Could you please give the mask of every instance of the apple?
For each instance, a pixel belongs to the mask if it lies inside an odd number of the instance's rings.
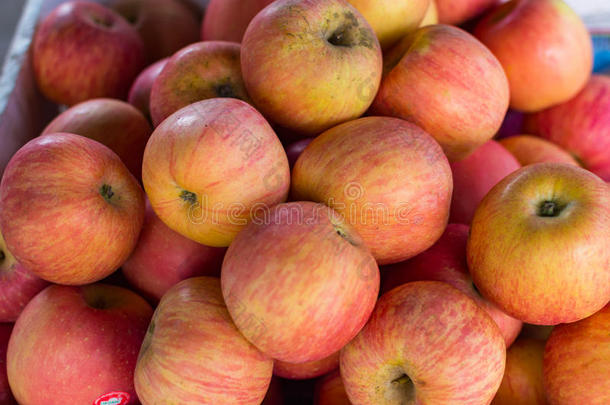
[[[421,127],[439,142],[450,161],[462,160],[482,144],[493,137],[500,127],[508,108],[509,94],[507,78],[498,60],[474,37],[458,28],[444,25],[434,25],[420,28],[407,36],[387,54],[384,63],[384,74],[379,91],[371,108],[371,114],[399,117],[413,122]]]
[[[595,314],[576,323],[559,325],[555,327],[545,347],[543,364],[544,386],[550,404],[556,405],[573,404],[581,404],[602,405],[610,403],[610,382],[608,378],[610,367],[610,304]]]
[[[294,142],[290,144],[285,148],[290,167],[293,168],[298,158],[314,138],[305,138],[298,141]]]
[[[436,0],[438,12],[439,21],[444,24],[459,25],[480,15],[488,9],[498,3],[501,0]]]
[[[13,327],[13,323],[0,323],[0,404],[5,405],[12,405],[16,404],[9,385],[8,381],[6,363],[6,353],[9,340]]]
[[[162,299],[156,310],[141,348],[135,372],[135,387],[140,400],[145,404],[161,404],[170,400],[183,404],[214,404],[257,405],[261,403],[268,389],[272,376],[273,361],[261,353],[241,335],[231,320],[223,301],[219,279],[207,277],[195,277],[183,281],[172,287]]]
[[[458,162],[453,162],[451,166],[453,177],[454,190],[451,208],[450,222],[466,224],[470,224],[477,207],[486,194],[500,181],[508,175],[521,167],[518,160],[503,146],[496,141],[490,140],[477,149],[467,158]]]
[[[143,40],[146,55],[148,63],[154,62],[166,57],[170,56],[180,49],[199,40],[199,16],[187,5],[181,0],[102,0],[105,4],[123,16],[138,32]]]
[[[610,252],[607,247],[610,236],[610,187],[598,177],[582,168],[556,163],[543,163],[527,166],[507,176],[490,191],[477,208],[471,227],[467,249],[468,265],[475,284],[483,295],[510,315],[530,324],[553,325],[578,321],[595,313],[610,301]]]
[[[34,405],[65,402],[66,397],[73,404],[91,404],[99,398],[116,399],[112,404],[139,404],[135,393],[133,379],[138,351],[146,332],[147,325],[153,313],[152,309],[146,301],[131,291],[118,287],[102,284],[92,284],[80,287],[52,285],[45,289],[28,304],[16,322],[9,342],[7,355],[8,381],[15,397],[20,404]]]
[[[572,99],[562,104],[528,116],[525,125],[528,130],[560,146],[576,157],[586,168],[599,176],[606,181],[610,181],[610,138],[607,133],[610,126],[610,116],[606,113],[610,107],[610,77],[602,75],[594,75],[583,90]]]
[[[316,383],[315,388],[314,405],[351,405],[344,387],[339,370],[335,371],[319,379]]]
[[[275,359],[273,372],[275,376],[287,379],[299,380],[315,378],[331,372],[339,367],[339,350],[329,356],[316,361],[301,363],[289,363],[276,360]]]
[[[357,118],[368,109],[378,89],[382,70],[382,57],[380,45],[372,29],[362,15],[345,0],[277,0],[256,15],[248,27],[242,42],[241,57],[242,72],[247,91],[257,108],[274,123],[307,136],[315,135],[337,124]]]
[[[197,101],[219,97],[233,97],[249,102],[242,78],[240,63],[240,44],[217,41],[209,41],[192,44],[182,49],[171,57],[153,84],[150,96],[150,111],[153,122],[156,127],[165,119],[176,111]]]
[[[281,143],[266,120],[251,106],[240,100],[229,98],[216,98],[198,102],[177,111],[160,124],[153,133],[145,150],[143,162],[143,183],[152,206],[158,216],[169,228],[199,243],[214,247],[226,247],[246,224],[257,207],[267,207],[285,201],[289,190],[290,172],[287,158]]]
[[[150,96],[153,83],[165,66],[169,58],[165,58],[156,62],[145,69],[141,72],[131,86],[128,97],[128,102],[141,111],[148,119],[152,121],[150,114]]]
[[[438,24],[439,20],[438,19],[438,12],[437,1],[439,0],[430,0],[429,5],[423,19],[420,24],[420,28],[425,26]]]
[[[388,49],[399,41],[402,37],[418,28],[423,20],[429,8],[431,0],[348,0],[350,4],[358,10],[365,18],[375,33],[383,50]]]
[[[65,111],[58,116],[43,130],[42,135],[51,134],[61,132],[77,134],[97,141],[105,145],[117,154],[137,180],[141,178],[142,156],[147,142],[152,130],[147,120],[141,112],[130,104],[119,100],[109,99],[94,99],[77,104]]]
[[[515,156],[521,165],[525,166],[530,164],[550,162],[571,164],[569,165],[579,166],[578,162],[565,150],[553,143],[537,137],[529,135],[519,135],[506,138],[499,141],[501,145],[505,147],[509,152]]]
[[[252,19],[264,8],[275,0],[210,0],[205,13],[201,29],[201,39],[204,41],[220,40],[240,43],[247,28]]]
[[[577,94],[585,85],[590,76],[593,64],[592,42],[589,32],[578,15],[562,0],[512,0],[498,6],[490,12],[477,24],[474,33],[494,54],[505,69],[510,86],[510,106],[515,109],[530,112],[538,111],[568,100]]]
[[[35,77],[40,90],[48,99],[61,104],[72,105],[94,98],[106,97],[117,98],[125,98],[132,82],[144,65],[144,45],[137,31],[119,15],[111,10],[93,2],[77,0],[63,3],[46,16],[38,26],[33,42],[33,65]]]
[[[37,137],[27,143],[13,156],[4,173],[0,187],[0,227],[8,249],[19,263],[39,277],[54,283],[75,285],[91,283],[107,276],[120,267],[135,247],[144,218],[144,197],[141,187],[115,153],[105,146],[88,138],[72,134],[59,133]]]
[[[15,258],[7,248],[1,233],[0,234],[0,322],[14,322],[17,318],[25,306],[35,295],[46,287],[48,283],[36,276],[24,266],[17,262]],[[3,404],[0,394],[0,404]]]
[[[277,205],[261,210],[251,223],[238,234],[226,253],[221,272],[221,284],[224,298],[231,316],[241,333],[261,351],[274,359],[291,363],[303,363],[319,360],[336,352],[352,339],[364,325],[374,307],[379,289],[379,271],[374,259],[360,236],[338,213],[323,205],[310,202],[296,202]]]
[[[345,389],[352,404],[445,404],[476,405],[489,403],[500,385],[504,371],[506,351],[504,341],[496,324],[472,299],[448,284],[436,281],[417,281],[402,285],[381,296],[371,317],[361,332],[341,351],[340,370]]]
[[[197,276],[214,276],[219,277],[223,257],[226,249],[205,246],[186,238],[167,227],[155,214],[149,202],[147,200],[144,224],[137,245],[129,258],[122,266],[122,271],[129,283],[146,296],[158,302],[161,298],[172,286],[185,279]]]
[[[399,262],[418,254],[432,245],[441,235],[447,223],[452,191],[451,171],[447,159],[434,139],[414,124],[398,119],[387,117],[367,117],[339,125],[325,132],[313,140],[296,162],[292,175],[292,197],[296,200],[309,200],[324,203],[338,211],[362,237],[379,264],[386,264]]]
[[[545,341],[541,340],[518,338],[507,351],[506,360],[506,367],[502,382],[491,404],[492,405],[546,405],[547,403],[543,385],[543,356],[545,348]]]
[[[432,247],[411,259],[404,262],[385,267],[382,272],[381,292],[383,293],[408,282],[429,280],[446,282],[459,290],[474,300],[495,321],[505,341],[506,347],[509,347],[518,336],[522,326],[522,322],[506,314],[495,305],[481,296],[473,283],[467,266],[466,249],[469,227],[462,224],[449,224],[442,236]]]

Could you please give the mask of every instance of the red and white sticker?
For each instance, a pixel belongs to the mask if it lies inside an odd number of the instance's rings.
[[[94,401],[93,405],[125,405],[129,403],[130,397],[129,393],[123,392],[111,392],[101,396]]]

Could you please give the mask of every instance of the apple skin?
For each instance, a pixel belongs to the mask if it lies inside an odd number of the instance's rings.
[[[145,404],[163,404],[169,399],[181,404],[214,404],[257,405],[261,403],[268,389],[272,376],[273,361],[261,353],[241,335],[231,320],[223,301],[219,280],[211,277],[195,277],[183,281],[171,288],[161,301],[155,312],[139,355],[135,373],[135,387],[141,401]]]
[[[430,0],[428,8],[424,17],[420,24],[420,27],[422,27],[430,25],[434,25],[439,23],[438,14],[437,0]]]
[[[47,98],[60,104],[72,105],[94,98],[108,97],[121,99],[125,98],[132,82],[145,64],[143,42],[136,30],[118,14],[94,2],[77,0],[63,3],[46,16],[39,25],[34,38],[33,47],[33,66],[38,87]]]
[[[537,137],[529,135],[517,135],[499,140],[500,144],[506,148],[512,154],[516,157],[520,164],[524,166],[537,163],[553,162],[569,164],[575,166],[579,166],[578,162],[565,150],[553,143]]]
[[[257,207],[269,207],[286,200],[289,191],[290,171],[287,158],[281,143],[266,120],[251,106],[240,100],[229,98],[217,98],[197,102],[174,113],[155,129],[145,149],[143,164],[143,183],[152,206],[159,218],[173,230],[199,243],[214,247],[226,247],[246,224]]]
[[[221,272],[221,285],[228,310],[241,333],[264,353],[277,360],[292,363],[301,363],[319,360],[336,352],[352,339],[364,325],[374,307],[379,289],[379,271],[374,259],[363,241],[353,228],[348,225],[338,213],[323,205],[310,202],[296,202],[277,205],[263,212],[238,234],[226,253]]]
[[[593,61],[592,43],[589,32],[578,15],[562,0],[513,0],[500,5],[490,12],[477,24],[474,33],[494,54],[505,68],[510,86],[511,108],[529,112],[538,111],[568,100],[577,94],[585,85],[592,71]]]
[[[45,289],[28,304],[15,324],[8,346],[7,361],[9,383],[18,402],[31,405],[64,403],[68,393],[72,404],[91,404],[100,396],[113,392],[126,392],[130,397],[129,405],[139,403],[135,394],[133,379],[138,352],[153,310],[145,300],[129,290],[104,284],[94,284],[78,287],[53,285]]]
[[[0,233],[0,322],[14,322],[18,317],[25,306],[35,295],[46,287],[49,284],[36,276],[24,266],[17,262],[14,257],[7,248],[4,239]],[[3,404],[0,394],[0,404]]]
[[[476,286],[483,295],[510,315],[528,323],[542,325],[553,325],[578,321],[600,310],[610,299],[610,254],[607,243],[610,238],[610,189],[603,180],[582,168],[556,163],[543,163],[524,167],[506,177],[489,192],[477,209],[471,227],[467,248],[468,266]]]
[[[313,141],[314,138],[305,138],[298,141],[291,143],[285,148],[287,156],[291,169],[293,168],[298,158],[309,144]]]
[[[130,22],[140,35],[143,41],[148,64],[170,56],[180,49],[199,40],[199,16],[181,0],[103,0],[102,2],[123,16],[126,20]]]
[[[296,380],[301,380],[315,378],[326,374],[338,368],[339,366],[339,350],[329,356],[319,360],[302,363],[289,363],[276,360],[274,362],[274,375],[282,378]]]
[[[526,339],[519,337],[507,351],[506,364],[504,376],[501,385],[490,405],[547,405],[546,397],[543,385],[543,358],[545,347],[545,341],[533,339]]]
[[[128,97],[128,102],[141,111],[145,115],[148,120],[152,121],[150,114],[150,98],[152,87],[154,82],[165,66],[169,58],[165,58],[158,61],[148,67],[141,72],[131,86]]]
[[[453,197],[451,205],[450,222],[470,225],[476,209],[483,198],[498,182],[521,167],[517,159],[505,148],[495,140],[490,140],[477,149],[468,157],[461,161],[451,163],[454,188]]]
[[[499,0],[436,0],[437,5],[439,22],[443,24],[459,25],[478,16],[499,2]]]
[[[582,163],[584,167],[596,174],[606,181],[610,181],[610,138],[607,133],[610,126],[610,118],[607,113],[610,108],[610,78],[602,75],[593,75],[587,85],[578,95],[566,102],[527,117],[525,125],[527,130],[544,138],[558,145],[575,156]]]
[[[105,146],[88,138],[72,134],[58,133],[38,137],[27,143],[13,156],[4,173],[0,187],[0,226],[8,249],[19,263],[41,278],[54,283],[76,285],[91,283],[107,276],[120,267],[135,247],[144,219],[144,194],[140,186],[116,154]]]
[[[451,162],[464,159],[482,144],[493,137],[501,126],[508,107],[509,98],[508,81],[500,63],[486,47],[468,33],[456,27],[443,25],[433,25],[421,28],[407,36],[387,54],[384,63],[384,74],[379,91],[371,108],[371,114],[398,117],[412,122],[421,127],[439,142]]]
[[[351,405],[344,387],[339,370],[337,370],[319,379],[316,383],[314,397],[314,405]]]
[[[109,99],[93,99],[73,106],[59,115],[43,130],[42,135],[61,132],[77,134],[97,141],[108,147],[118,155],[136,179],[141,179],[142,156],[147,142],[152,132],[150,125],[142,113],[130,104],[119,100]]]
[[[248,27],[242,42],[241,58],[242,72],[247,91],[257,108],[272,122],[306,136],[312,136],[340,123],[358,118],[368,109],[378,89],[382,71],[382,57],[380,45],[372,29],[362,15],[345,0],[277,0],[256,15]]]
[[[559,325],[554,328],[549,339],[546,344],[544,355],[544,385],[550,405],[576,404],[602,405],[610,403],[610,381],[608,377],[610,370],[610,317],[610,304],[595,314],[576,323]]]
[[[436,281],[417,281],[402,285],[381,296],[370,319],[360,333],[341,350],[340,371],[350,401],[355,405],[374,404],[378,405],[405,404],[481,405],[490,403],[500,384],[504,370],[506,351],[504,341],[496,324],[472,299],[448,284]]]
[[[227,41],[240,43],[247,28],[252,19],[264,8],[275,0],[210,0],[205,13],[201,29],[201,39],[204,41]]]
[[[431,0],[348,0],[350,4],[360,12],[371,26],[384,50],[388,49],[399,41],[404,36],[418,28],[423,20],[430,4]]]
[[[381,288],[382,294],[398,286],[409,282],[429,280],[446,282],[461,291],[475,301],[496,323],[505,341],[506,347],[509,347],[518,336],[522,326],[522,322],[506,314],[495,305],[481,296],[474,285],[467,266],[466,249],[469,227],[462,224],[449,224],[441,237],[432,247],[411,259],[407,261],[383,268]]]
[[[6,357],[7,348],[9,340],[13,327],[13,323],[0,323],[0,404],[5,405],[16,405],[16,403],[9,386],[7,374]]]
[[[415,125],[403,120],[387,117],[367,117],[342,124],[327,131],[314,139],[297,160],[292,175],[292,197],[296,200],[309,200],[327,204],[339,212],[360,234],[379,264],[388,264],[402,261],[416,255],[431,246],[441,235],[447,223],[452,190],[451,172],[447,159],[434,139]]]
[[[122,271],[129,283],[146,297],[158,302],[161,298],[172,286],[185,279],[198,276],[212,276],[219,277],[223,257],[226,249],[205,246],[186,238],[170,229],[157,217],[147,200],[144,224],[137,245],[129,258],[122,266]]]
[[[209,41],[192,44],[182,49],[172,56],[153,84],[150,97],[150,110],[153,123],[156,127],[165,119],[176,111],[197,101],[220,97],[231,97],[250,102],[242,78],[240,63],[240,44],[218,41]]]

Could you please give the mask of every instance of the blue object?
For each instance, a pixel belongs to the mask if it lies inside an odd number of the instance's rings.
[[[610,73],[610,32],[604,33],[594,33],[592,37],[593,37],[594,52],[594,68],[595,72],[600,73]]]

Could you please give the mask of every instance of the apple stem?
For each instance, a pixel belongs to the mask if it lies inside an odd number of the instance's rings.
[[[561,210],[561,208],[556,202],[550,201],[545,201],[540,205],[539,210],[539,216],[544,217],[554,217],[558,216]]]
[[[197,201],[197,195],[190,191],[184,190],[180,193],[180,197],[182,200],[191,204],[195,204]]]
[[[110,185],[104,184],[100,187],[100,188],[99,192],[106,201],[110,201],[114,195],[115,194],[112,190],[112,188]]]
[[[404,385],[411,384],[412,382],[412,380],[405,374],[400,377],[392,381],[392,384],[400,385]]]

